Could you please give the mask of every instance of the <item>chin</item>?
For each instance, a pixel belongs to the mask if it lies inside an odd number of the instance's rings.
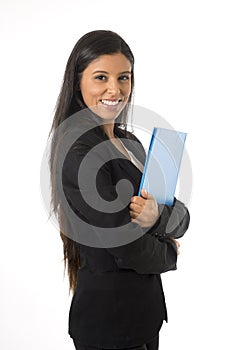
[[[90,108],[93,112],[101,118],[108,121],[114,121],[119,115],[122,111],[124,107],[119,109],[119,108],[112,109],[108,108],[108,109],[102,106],[98,105]]]

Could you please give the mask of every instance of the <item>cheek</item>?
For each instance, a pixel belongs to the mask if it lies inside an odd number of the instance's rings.
[[[88,105],[90,106],[91,104],[93,105],[95,104],[97,99],[98,99],[100,93],[98,88],[97,88],[91,84],[87,85],[89,86],[82,85],[84,86],[81,85],[81,91],[83,98],[84,102]]]
[[[128,99],[131,93],[131,84],[130,84],[126,87],[125,87],[124,91],[124,95],[127,96],[127,100]]]
[[[124,89],[126,94],[129,96],[131,92],[132,86],[130,81],[127,85],[125,85]]]

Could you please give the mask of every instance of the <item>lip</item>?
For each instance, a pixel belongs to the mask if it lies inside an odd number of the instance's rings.
[[[109,110],[114,110],[118,109],[121,104],[122,104],[123,100],[124,99],[111,99],[107,98],[109,99],[101,99],[100,102],[103,107]]]
[[[118,99],[116,98],[110,98],[112,99],[108,98],[104,98],[102,99],[101,98],[101,102],[103,100],[110,101],[120,101],[123,99],[119,98]]]

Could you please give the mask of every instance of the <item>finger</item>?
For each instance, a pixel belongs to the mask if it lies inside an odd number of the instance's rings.
[[[136,212],[137,213],[141,213],[143,209],[143,206],[133,203],[131,203],[130,206],[130,210]]]
[[[144,189],[142,189],[141,192],[142,195],[145,200],[149,202],[151,201],[155,203],[156,206],[157,204],[157,202],[154,196],[148,192]]]
[[[143,198],[147,199],[148,197],[148,193],[144,188],[141,190],[141,194]]]
[[[171,236],[172,241],[176,244],[177,252],[177,254],[180,255],[180,250],[179,252],[180,245],[179,241],[175,239],[172,237]]]
[[[130,210],[130,215],[131,219],[135,219],[137,218],[139,214],[135,212],[131,211]],[[131,221],[132,221],[133,220],[131,220]]]
[[[147,201],[143,198],[139,196],[135,196],[131,198],[131,202],[136,204],[139,205],[144,206],[146,202]]]
[[[174,239],[175,242],[178,249],[180,248],[180,244],[178,240]]]
[[[148,200],[152,200],[156,202],[157,204],[157,202],[154,196],[145,190],[146,196],[145,198],[143,195],[144,198]]]

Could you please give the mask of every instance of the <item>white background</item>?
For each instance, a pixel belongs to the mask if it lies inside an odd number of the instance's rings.
[[[2,0],[0,4],[1,42],[0,71],[1,93],[1,178],[0,331],[0,349],[5,350],[44,350],[73,349],[73,344],[67,333],[68,312],[70,304],[67,279],[63,277],[62,246],[57,230],[47,219],[40,192],[40,166],[53,116],[54,108],[61,84],[66,62],[75,42],[86,32],[97,29],[110,29],[119,33],[129,43],[136,58],[136,92],[135,103],[155,111],[172,124],[176,129],[188,132],[187,147],[192,163],[194,181],[191,201],[189,205],[191,220],[189,231],[181,241],[181,252],[177,271],[167,273],[163,278],[170,322],[164,325],[161,332],[160,348],[185,350],[208,349],[232,349],[232,297],[233,293],[232,272],[232,171],[230,167],[232,160],[231,121],[233,114],[233,54],[232,50],[233,14],[231,1],[184,0],[142,1],[118,0],[114,2],[87,0],[27,1]]]

